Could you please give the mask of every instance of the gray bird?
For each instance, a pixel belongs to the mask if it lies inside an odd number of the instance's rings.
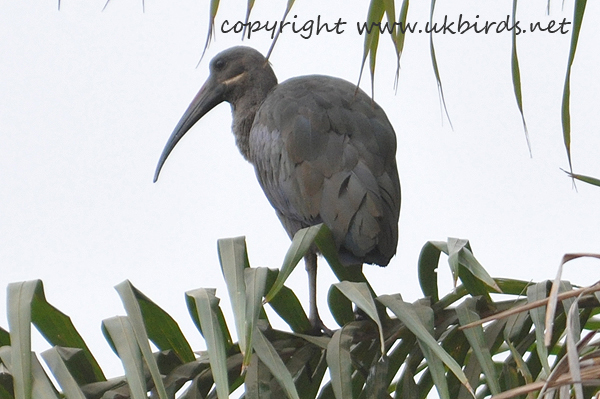
[[[355,85],[341,79],[328,76],[313,75],[293,78],[279,84],[267,59],[255,49],[239,46],[223,51],[211,60],[209,77],[176,126],[161,155],[154,177],[155,183],[165,161],[177,143],[194,124],[214,107],[224,101],[230,103],[233,116],[232,130],[239,150],[245,159],[254,165],[258,181],[290,238],[300,229],[324,222],[332,232],[343,265],[377,264],[385,267],[396,252],[401,194],[395,157],[396,137],[393,128],[381,107]],[[304,256],[309,279],[309,318],[314,332],[327,331],[318,314],[316,296],[317,249]]]

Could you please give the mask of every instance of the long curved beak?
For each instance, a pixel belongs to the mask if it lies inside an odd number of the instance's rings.
[[[226,85],[218,82],[216,80],[209,77],[183,115],[172,133],[165,146],[158,162],[153,181],[156,182],[163,165],[171,152],[179,141],[191,128],[194,124],[213,108],[224,100],[223,96],[225,91]]]

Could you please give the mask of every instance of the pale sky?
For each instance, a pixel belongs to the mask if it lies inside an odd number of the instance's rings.
[[[243,160],[234,144],[229,106],[224,103],[205,116],[174,149],[155,185],[151,182],[158,158],[173,128],[208,75],[208,61],[221,50],[241,43],[239,34],[220,32],[222,22],[243,20],[246,2],[221,1],[215,39],[197,68],[206,35],[208,4],[196,1],[146,1],[144,14],[140,1],[112,0],[103,13],[104,1],[74,2],[66,0],[58,12],[54,1],[31,3],[2,1],[0,17],[0,284],[42,278],[48,300],[71,318],[109,377],[122,374],[120,363],[101,335],[100,320],[125,313],[113,286],[127,279],[172,315],[196,351],[205,347],[187,312],[183,292],[200,287],[216,287],[226,313],[230,310],[218,263],[216,239],[246,235],[251,266],[279,267],[290,242],[254,177],[254,168]],[[538,281],[554,277],[562,255],[569,252],[600,252],[600,188],[577,183],[577,192],[560,168],[569,168],[562,140],[560,109],[570,34],[527,33],[518,36],[524,104],[533,157],[529,153],[511,85],[509,32],[484,34],[433,35],[453,131],[442,115],[429,54],[429,35],[416,33],[407,36],[397,92],[393,89],[395,62],[389,38],[381,37],[374,98],[386,111],[398,137],[397,157],[402,193],[398,254],[386,269],[364,267],[378,294],[401,292],[406,301],[421,298],[415,265],[424,242],[455,237],[470,239],[475,255],[492,276]],[[366,1],[329,2],[298,0],[290,16],[301,23],[321,16],[323,22],[347,21],[343,34],[322,32],[307,39],[285,30],[270,60],[280,81],[297,75],[326,74],[357,82],[363,45],[355,24],[366,19]],[[575,172],[600,177],[599,95],[600,3],[589,2],[572,75],[572,158]],[[511,2],[454,1],[437,2],[436,18],[456,19],[503,21],[511,11]],[[572,19],[572,1],[552,3],[550,16],[545,16],[546,1],[522,1],[517,18],[526,26],[531,22]],[[588,285],[600,279],[600,263],[581,259],[569,265],[564,275],[575,284]],[[326,311],[326,292],[335,280],[325,263],[320,261],[319,298],[322,317],[330,327],[337,327]],[[284,5],[258,1],[251,20],[274,21],[282,16]],[[430,2],[412,1],[408,19],[424,25],[428,19]],[[288,282],[307,305],[306,275],[300,266]],[[242,42],[266,54],[271,34],[263,31]],[[452,288],[445,257],[440,266],[443,294]],[[34,348],[38,353],[50,347],[42,338],[34,338]],[[361,86],[370,93],[368,73],[364,74]],[[3,310],[0,325],[7,329],[6,314]],[[0,295],[0,306],[5,309],[5,295]]]

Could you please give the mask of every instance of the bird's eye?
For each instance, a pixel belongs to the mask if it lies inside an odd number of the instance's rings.
[[[222,70],[225,66],[226,64],[224,60],[220,59],[218,60],[216,60],[214,64],[214,68],[217,70]]]

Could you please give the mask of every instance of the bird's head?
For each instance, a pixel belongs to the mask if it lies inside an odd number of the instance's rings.
[[[259,52],[249,47],[237,46],[226,50],[216,55],[210,62],[210,75],[179,121],[163,150],[155,172],[154,182],[156,182],[163,164],[177,143],[193,125],[218,104],[225,101],[231,103],[234,109],[242,107],[254,112],[270,91],[277,83],[277,79],[267,59]]]

